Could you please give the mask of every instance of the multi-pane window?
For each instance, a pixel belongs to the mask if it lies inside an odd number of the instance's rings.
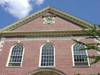
[[[17,44],[13,46],[11,50],[10,57],[8,62],[8,66],[21,66],[22,59],[23,53],[23,45],[21,44]]]
[[[88,66],[88,62],[87,58],[82,58],[85,57],[87,55],[86,52],[86,50],[79,50],[86,47],[85,46],[81,44],[76,43],[75,45],[74,43],[73,50],[74,63],[75,66]]]
[[[54,45],[50,44],[51,43],[47,43],[42,46],[41,59],[41,66],[54,66]]]

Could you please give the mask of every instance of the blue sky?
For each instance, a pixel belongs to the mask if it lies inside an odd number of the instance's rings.
[[[27,16],[48,6],[51,6],[58,9],[73,15],[85,20],[86,20],[95,24],[100,24],[100,0],[0,0],[0,28],[2,28],[16,21],[17,21],[22,18]]]

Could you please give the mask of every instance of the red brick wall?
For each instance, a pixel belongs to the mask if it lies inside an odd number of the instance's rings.
[[[0,57],[0,75],[25,75],[31,71],[37,69],[39,66],[40,51],[40,47],[46,42],[48,41],[46,40],[31,40],[29,41],[21,41],[21,42],[25,47],[24,55],[23,59],[22,66],[21,68],[10,68],[6,67],[6,65],[8,58],[10,50],[11,47],[16,43],[18,43],[18,41],[5,41],[3,45],[2,51]],[[72,46],[74,42],[75,41],[69,40],[51,40],[49,41],[55,45],[55,68],[60,70],[67,74],[68,75],[78,74],[77,73],[88,75],[90,74],[94,74],[93,73],[97,75],[100,71],[100,62],[97,63],[88,68],[73,68],[72,53],[71,45]],[[79,29],[84,28],[80,26],[69,21],[62,18],[58,16],[55,17],[55,23],[53,24],[43,24],[43,20],[41,15],[40,17],[35,19],[36,20],[30,21],[30,22],[15,29],[14,30],[14,31],[23,30],[40,30],[61,29]],[[98,55],[97,52],[92,50],[93,51],[88,51],[89,56],[90,55],[95,54],[93,55]],[[20,37],[6,37],[6,39],[20,39]],[[84,42],[95,42],[92,40],[87,40]],[[78,37],[81,35],[74,35],[74,37]],[[94,61],[90,59],[89,62]],[[24,37],[21,37],[21,39],[24,39]],[[86,36],[85,34],[84,38]],[[49,12],[48,14],[50,14]],[[84,41],[83,39],[82,41]],[[81,36],[82,38],[82,35]]]
[[[23,43],[25,47],[24,57],[23,58],[22,67],[20,68],[6,68],[6,64],[8,59],[8,54],[9,56],[10,49],[12,46],[13,45],[16,43],[18,42],[16,41],[6,41],[4,44],[3,51],[2,49],[2,54],[0,56],[0,75],[25,75],[29,72],[38,68],[39,66],[40,49],[40,48],[42,45],[43,44],[47,41],[46,40],[42,40],[40,41],[21,41],[22,45]],[[72,75],[76,73],[78,73],[88,75],[93,73],[96,74],[100,72],[100,62],[97,63],[88,68],[73,68],[72,53],[72,51],[71,46],[72,46],[74,42],[71,40],[51,40],[49,41],[55,45],[55,68],[60,70],[67,74],[68,75]],[[94,54],[97,55],[97,52],[95,51],[88,51],[89,56],[90,55]],[[91,42],[89,41],[91,40],[87,41],[85,42]],[[92,61],[91,59],[90,61]]]

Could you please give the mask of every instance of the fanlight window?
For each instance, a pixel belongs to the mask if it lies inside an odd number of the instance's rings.
[[[48,43],[47,43],[45,44],[44,44],[42,48],[41,59],[41,66],[54,66],[54,46],[52,44]]]
[[[85,46],[81,44],[76,43],[73,47],[74,60],[74,65],[77,66],[88,66],[88,62],[87,58],[82,58],[86,56],[87,56],[86,51],[87,50],[79,50],[86,47]]]
[[[17,44],[13,46],[11,52],[8,64],[8,66],[21,66],[22,59],[23,53],[23,45],[21,44]]]
[[[49,18],[45,21],[49,23],[52,22],[52,19],[49,19]]]

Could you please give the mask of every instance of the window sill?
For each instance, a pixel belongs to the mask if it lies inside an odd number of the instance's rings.
[[[73,68],[90,68],[90,66],[73,66]]]
[[[55,68],[55,66],[40,66],[37,68]]]
[[[4,68],[23,68],[20,66],[7,66]]]

